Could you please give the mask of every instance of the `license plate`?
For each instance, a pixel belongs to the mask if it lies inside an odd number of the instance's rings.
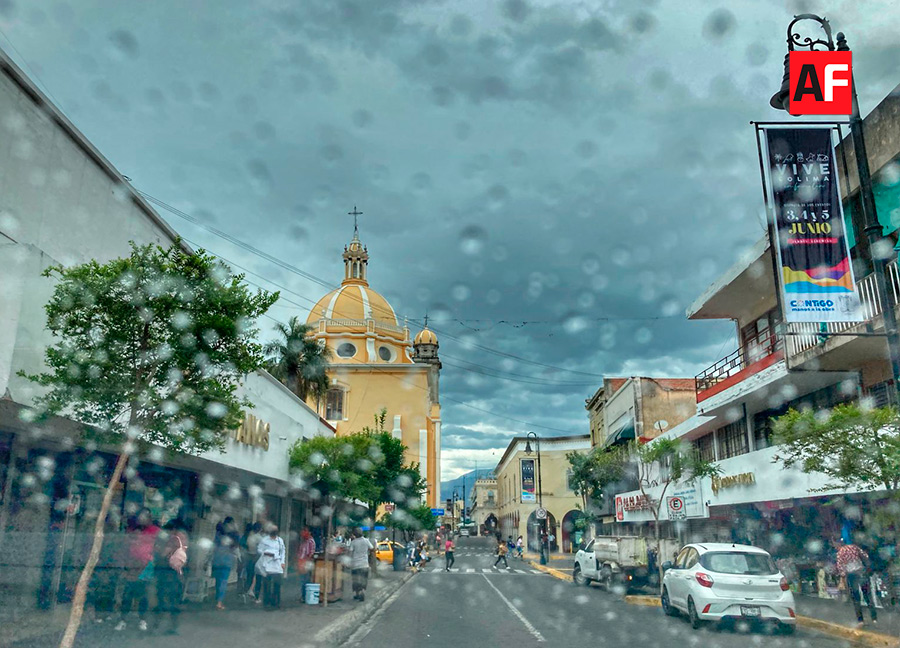
[[[760,617],[760,608],[757,606],[745,606],[741,605],[740,608],[742,616],[749,617]]]

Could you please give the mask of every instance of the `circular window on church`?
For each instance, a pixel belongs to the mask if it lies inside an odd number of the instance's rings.
[[[378,350],[379,357],[385,362],[389,362],[393,361],[394,357],[393,351],[390,347],[386,346],[381,346]]]
[[[345,358],[351,358],[356,355],[357,350],[355,345],[351,343],[346,342],[338,345],[337,352],[338,356]]]

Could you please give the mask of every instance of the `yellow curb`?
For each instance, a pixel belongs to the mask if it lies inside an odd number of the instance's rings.
[[[813,618],[797,615],[797,622],[798,626],[814,630],[851,641],[858,644],[878,648],[894,648],[898,646],[898,639],[884,634],[852,628],[842,625]]]
[[[813,618],[797,615],[797,625],[804,628],[815,630],[819,632],[851,641],[857,644],[877,648],[897,648],[899,640],[888,635],[863,630],[859,630],[842,625]],[[661,603],[659,597],[643,595],[629,595],[624,598],[626,603],[643,606],[660,607]]]
[[[531,560],[528,560],[529,564],[540,571],[547,573],[561,580],[572,582],[572,577],[565,573],[556,569],[542,565]]]

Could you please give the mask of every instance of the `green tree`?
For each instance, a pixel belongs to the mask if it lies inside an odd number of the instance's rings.
[[[831,411],[796,410],[792,409],[782,416],[774,419],[775,440],[780,446],[775,459],[787,467],[796,467],[806,473],[822,473],[828,477],[828,483],[819,490],[846,489],[867,491],[882,488],[894,492],[900,484],[900,411],[892,407],[867,409],[855,404],[836,405]]]
[[[639,489],[653,517],[655,547],[659,577],[659,584],[662,589],[663,568],[660,547],[660,518],[662,507],[666,505],[666,493],[673,484],[683,483],[690,484],[703,477],[712,477],[720,474],[720,469],[716,464],[702,459],[696,450],[676,439],[658,438],[642,445],[638,441],[631,444],[629,450],[629,458],[636,468]]]
[[[254,320],[263,314],[279,296],[262,291],[251,293],[237,274],[201,250],[188,254],[177,242],[168,249],[155,245],[133,246],[130,256],[103,263],[93,261],[69,268],[54,265],[43,274],[58,280],[52,297],[46,306],[47,327],[57,340],[45,353],[46,374],[25,376],[47,390],[35,400],[36,416],[63,415],[85,424],[85,434],[121,448],[97,516],[91,550],[76,587],[68,623],[60,646],[70,648],[80,627],[87,589],[103,544],[105,522],[114,492],[130,457],[152,444],[177,452],[194,454],[223,447],[228,433],[238,427],[250,402],[235,394],[243,376],[263,366],[262,347],[255,342]]]
[[[606,487],[622,480],[626,474],[626,451],[619,447],[604,449],[598,447],[593,449],[588,453],[570,452],[566,456],[572,471],[572,475],[570,481],[576,494],[582,498],[582,510],[587,516],[592,517],[589,509],[592,501],[598,501],[603,494]]]
[[[318,400],[323,397],[329,386],[326,370],[331,357],[331,351],[327,346],[312,337],[314,330],[311,326],[304,324],[295,316],[290,318],[287,324],[281,323],[276,324],[275,328],[279,334],[279,338],[264,345],[267,356],[266,368],[273,376],[284,384],[304,402],[310,397]]]
[[[421,532],[434,530],[436,526],[436,519],[427,505],[421,504],[417,506],[406,509],[401,508],[396,510],[384,518],[383,522],[386,526],[402,532],[405,540],[409,541],[415,538],[416,534]]]

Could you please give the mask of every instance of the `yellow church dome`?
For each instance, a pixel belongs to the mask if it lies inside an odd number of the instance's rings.
[[[306,323],[313,324],[321,319],[338,320],[354,320],[359,321],[373,319],[379,322],[399,326],[396,315],[392,307],[384,297],[363,283],[350,281],[343,284],[320,299],[312,309]]]
[[[424,344],[428,344],[437,345],[438,341],[436,336],[429,328],[425,328],[417,334],[414,340],[414,345]]]

